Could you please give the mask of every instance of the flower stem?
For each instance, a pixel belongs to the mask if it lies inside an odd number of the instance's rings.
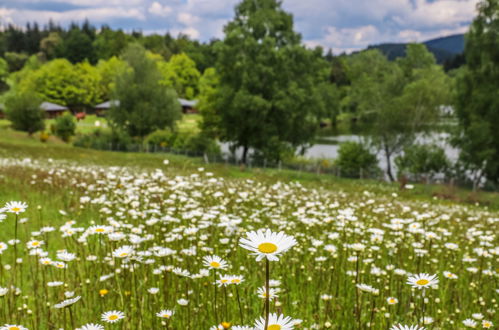
[[[265,325],[264,329],[268,328],[269,321],[270,305],[270,291],[269,284],[270,278],[269,261],[270,260],[266,259],[266,279],[265,288],[266,292],[265,311]]]

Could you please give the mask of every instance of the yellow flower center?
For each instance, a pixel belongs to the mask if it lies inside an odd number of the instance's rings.
[[[234,279],[230,282],[235,283],[240,283],[240,280],[238,279]]]
[[[226,322],[222,322],[221,325],[222,325],[224,329],[226,329],[230,328],[231,324],[232,323]]]
[[[277,324],[272,324],[274,325],[269,325],[267,328],[267,330],[280,330],[281,328],[281,326]]]
[[[39,244],[39,242],[34,242],[33,241],[32,246],[38,246]]]
[[[171,316],[167,314],[163,314],[162,317],[164,318],[168,318]]]
[[[271,243],[263,243],[258,246],[258,250],[263,253],[269,254],[274,252],[277,250],[277,246],[275,244]],[[270,327],[269,328],[270,330]]]
[[[21,211],[21,208],[17,207],[14,207],[10,210],[13,212],[17,212]],[[12,327],[12,329],[20,329],[17,327]]]
[[[395,300],[394,299],[390,299],[389,302],[391,303],[395,303]]]
[[[124,257],[128,256],[128,253],[124,252],[120,254],[120,257]]]
[[[426,285],[430,282],[426,279],[421,279],[417,281],[416,284],[419,285],[424,286],[422,285]]]
[[[118,315],[110,315],[108,319],[112,321],[117,320],[118,319]]]
[[[102,228],[99,228],[95,229],[95,231],[101,233],[99,232],[103,232],[106,231]]]
[[[226,283],[229,281],[227,279],[223,279],[222,278],[221,283]]]
[[[109,291],[106,289],[101,289],[100,291],[99,289],[99,294],[102,296],[106,295]]]
[[[20,328],[16,326],[11,326],[13,327],[9,327],[9,330],[20,330]]]
[[[220,263],[216,262],[217,261],[212,261],[210,264],[210,266],[214,268],[218,268],[220,267]]]

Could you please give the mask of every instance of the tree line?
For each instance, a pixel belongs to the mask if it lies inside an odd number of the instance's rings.
[[[107,116],[114,129],[142,140],[159,130],[174,129],[180,113],[177,97],[199,100],[197,107],[202,115],[201,134],[204,139],[229,142],[234,150],[241,150],[241,162],[246,163],[249,157],[275,162],[301,154],[314,143],[324,121],[336,126],[339,119],[347,118],[362,128],[369,141],[387,159],[386,175],[392,180],[396,179],[392,169],[394,155],[407,154],[406,160],[396,161],[399,168],[417,168],[407,163],[417,155],[427,155],[432,153],[407,149],[417,143],[418,137],[428,133],[445,118],[455,122],[451,129],[453,145],[460,149],[460,157],[456,167],[461,177],[471,177],[477,182],[485,180],[496,184],[499,179],[498,130],[494,128],[499,124],[498,83],[499,60],[498,49],[498,4],[492,0],[482,0],[478,6],[478,14],[467,33],[465,57],[467,65],[446,73],[423,44],[408,44],[406,55],[391,62],[377,50],[369,50],[350,55],[333,56],[319,47],[311,49],[304,46],[300,34],[294,30],[293,17],[282,9],[280,0],[243,0],[236,6],[234,18],[224,27],[225,38],[201,44],[184,36],[173,38],[168,34],[145,36],[139,32],[127,33],[105,27],[97,30],[87,22],[62,29],[52,23],[42,30],[34,25],[22,31],[10,27],[0,34],[0,49],[5,57],[0,62],[0,74],[10,95],[33,92],[43,99],[66,105],[75,109],[90,107],[103,100],[116,99],[121,103],[110,110]],[[21,65],[12,59],[26,57]]]

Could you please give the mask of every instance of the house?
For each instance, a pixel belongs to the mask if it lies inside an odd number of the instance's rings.
[[[197,104],[197,100],[188,100],[180,98],[178,98],[178,100],[182,108],[182,112],[185,114],[193,113],[197,113],[198,112],[195,108],[196,104]],[[95,113],[99,116],[103,116],[103,113],[108,110],[113,106],[119,106],[119,100],[110,100],[97,105],[94,107],[95,111]]]
[[[199,112],[195,109],[196,103],[197,105],[197,100],[188,100],[180,98],[178,100],[182,107],[182,112],[185,114],[195,113]]]
[[[47,117],[50,118],[54,118],[62,114],[66,111],[68,110],[68,108],[64,106],[49,102],[43,102],[40,106],[41,109],[46,112]]]
[[[119,106],[120,103],[119,100],[111,100],[99,104],[94,107],[95,113],[96,115],[100,117],[104,116],[104,112],[110,109],[114,106]]]

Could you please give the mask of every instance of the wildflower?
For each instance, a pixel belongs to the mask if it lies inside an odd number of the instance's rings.
[[[269,321],[268,326],[266,330],[290,330],[294,328],[294,321],[290,316],[286,317],[283,315],[278,315],[275,313],[271,313],[269,316]],[[254,330],[265,330],[265,319],[261,316],[255,323]]]
[[[409,276],[407,281],[407,285],[408,284],[412,285],[415,288],[421,289],[437,285],[438,283],[437,275],[430,275],[425,273],[421,273],[413,276]]]
[[[8,292],[9,291],[8,288],[6,288],[0,287],[0,297],[5,296]]]
[[[462,321],[463,325],[467,327],[474,328],[477,326],[477,322],[475,320],[471,319],[470,320],[469,318]]]
[[[267,258],[270,261],[275,261],[279,260],[278,256],[292,247],[297,244],[296,240],[291,236],[286,235],[282,232],[275,233],[268,229],[266,230],[260,230],[247,233],[247,238],[242,238],[239,245],[248,250],[253,251],[257,261]]]
[[[425,328],[424,327],[420,327],[416,325],[409,326],[405,325],[398,324],[391,327],[390,330],[425,330]]]
[[[174,311],[170,310],[162,310],[158,313],[156,313],[156,315],[157,317],[169,319],[170,318],[174,315]]]
[[[389,305],[393,305],[398,303],[398,299],[394,297],[389,297],[387,298],[387,302]]]
[[[267,298],[267,293],[265,287],[259,287],[257,293],[258,297],[262,298],[263,299]],[[279,296],[277,294],[278,292],[279,291],[273,288],[269,288],[269,300],[272,300]]]
[[[215,255],[211,256],[206,256],[203,258],[203,262],[204,266],[214,269],[226,269],[228,266],[227,262]]]
[[[104,326],[97,324],[90,323],[85,325],[84,325],[80,328],[77,330],[103,330],[105,329]]]
[[[178,304],[182,306],[186,306],[187,305],[189,301],[185,299],[181,298],[182,299],[178,299],[177,302]]]
[[[448,271],[444,271],[443,273],[446,278],[453,279],[457,279],[458,277],[457,275],[452,273]]]
[[[13,325],[5,324],[4,326],[0,327],[0,330],[27,330],[29,329],[20,325]]]
[[[159,292],[159,288],[156,288],[152,287],[154,288],[149,288],[147,291],[151,294],[157,294]]]
[[[77,297],[65,300],[58,304],[54,305],[54,309],[55,308],[59,309],[64,308],[73,304],[80,300],[81,298],[82,297],[78,296]]]
[[[123,246],[117,249],[113,252],[113,256],[117,258],[126,258],[130,256],[134,253],[134,250],[132,246],[131,246],[125,245],[127,246]]]
[[[14,213],[17,215],[21,213],[25,212],[28,206],[27,204],[23,202],[13,201],[7,203],[4,209],[8,212],[13,213]]]
[[[231,275],[230,277],[229,275],[229,280],[231,284],[234,284],[238,285],[242,283],[244,281],[244,277],[242,276],[235,275]]]
[[[123,312],[119,311],[110,311],[103,313],[101,316],[101,320],[110,323],[114,323],[124,318],[125,316],[125,314]]]
[[[102,298],[103,297],[109,293],[110,292],[106,289],[101,289],[99,290],[99,294]]]
[[[487,320],[483,320],[482,323],[482,327],[485,328],[490,328],[494,325],[493,324],[492,322]]]
[[[379,294],[379,290],[369,285],[365,284],[357,284],[356,286],[362,291],[374,294],[375,295]]]

